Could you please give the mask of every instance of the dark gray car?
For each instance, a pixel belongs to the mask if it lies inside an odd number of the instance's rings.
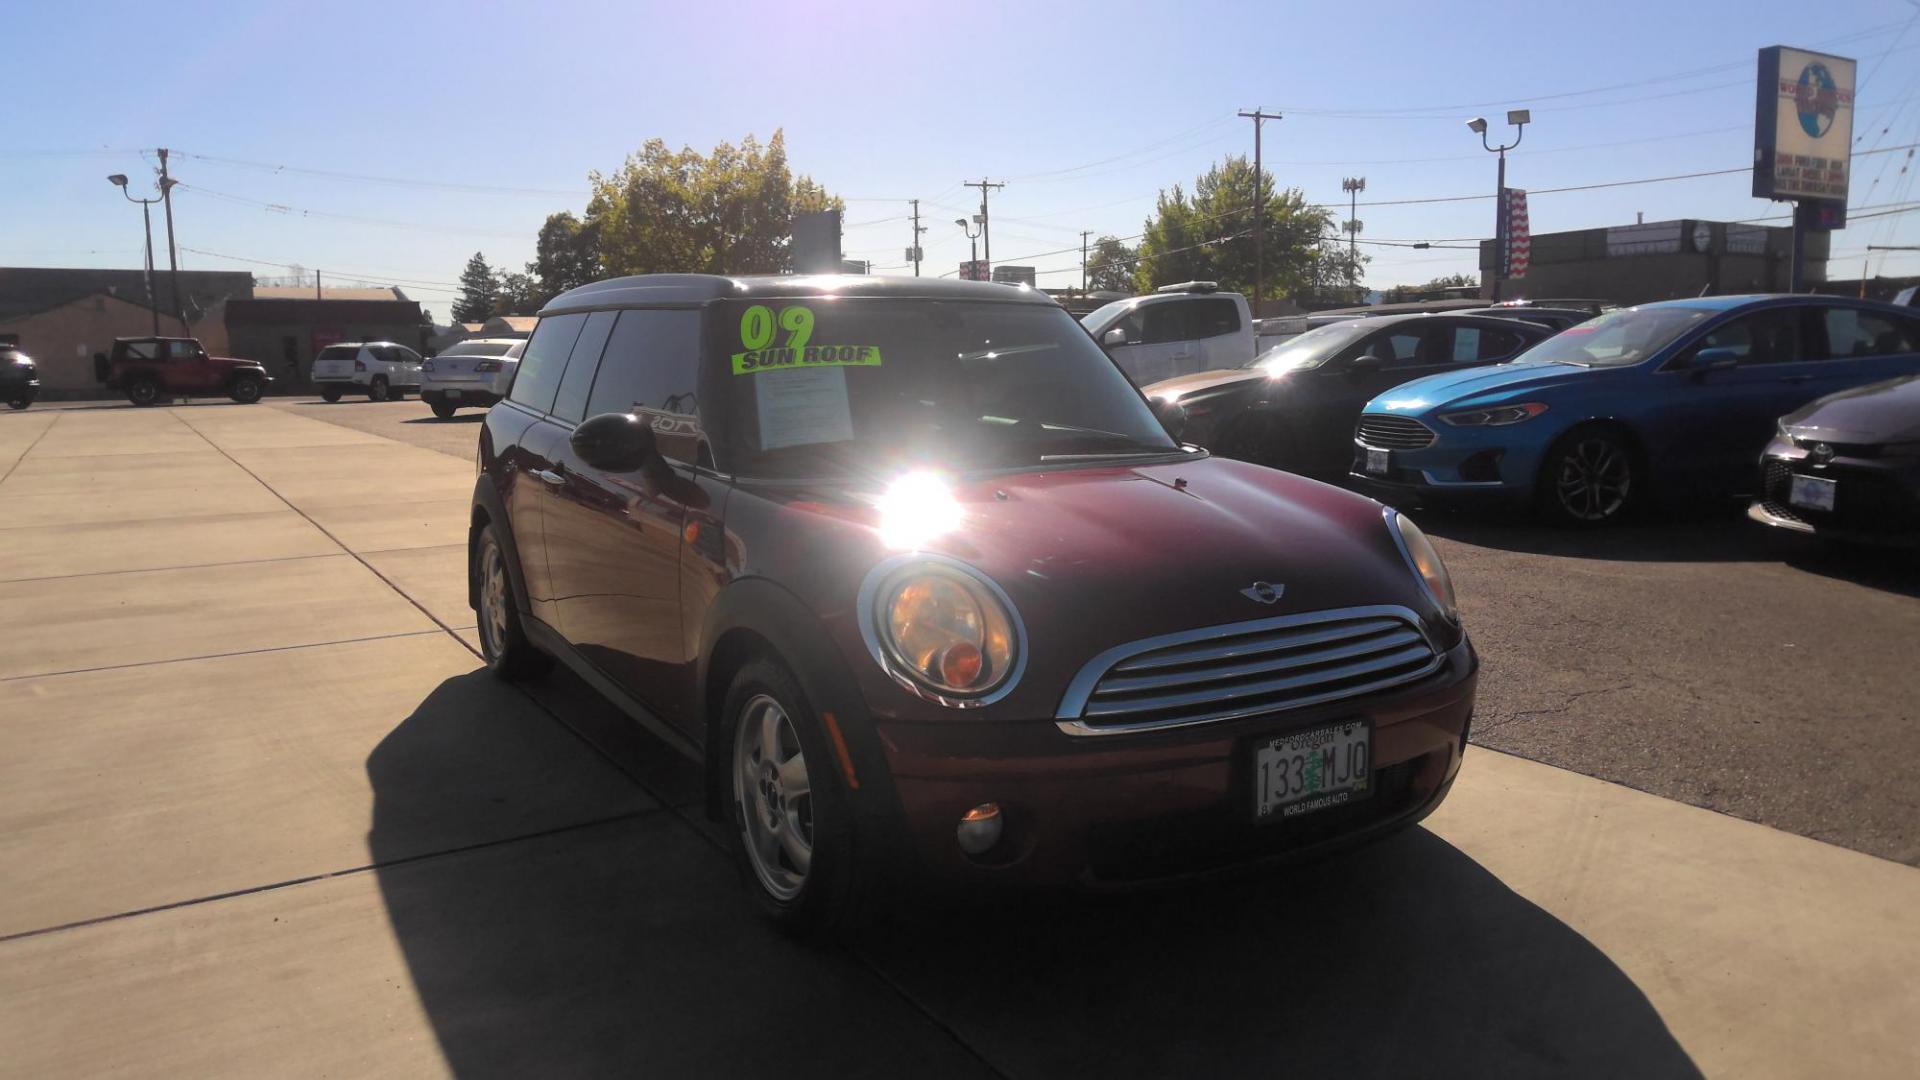
[[[1181,440],[1204,446],[1221,455],[1326,479],[1343,477],[1351,461],[1353,428],[1366,401],[1400,384],[1434,374],[1509,360],[1554,332],[1547,327],[1515,319],[1453,314],[1407,314],[1345,321],[1319,327],[1264,352],[1245,368],[1196,373],[1150,385],[1142,391],[1158,403],[1181,405],[1187,417]]]

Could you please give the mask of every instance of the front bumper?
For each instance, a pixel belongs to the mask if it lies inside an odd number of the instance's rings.
[[[1349,479],[1370,493],[1416,495],[1429,500],[1467,503],[1482,502],[1523,501],[1531,496],[1544,454],[1544,443],[1534,438],[1523,439],[1525,425],[1484,428],[1458,428],[1423,418],[1422,423],[1434,432],[1433,440],[1425,447],[1376,447],[1356,437]],[[1368,450],[1386,449],[1390,458],[1385,473],[1370,470]]]
[[[1227,873],[1363,842],[1417,822],[1441,802],[1459,768],[1473,709],[1478,660],[1464,637],[1434,674],[1412,685],[1368,697],[1205,726],[1099,737],[1069,736],[1051,722],[916,724],[880,722],[877,727],[904,815],[905,833],[923,871],[934,877],[1027,886],[1070,885],[1096,889],[1122,889]],[[1373,724],[1373,793],[1366,799],[1276,822],[1253,821],[1252,746],[1267,737],[1356,718]],[[997,802],[1005,818],[1005,836],[992,852],[976,860],[958,849],[954,832],[962,813],[984,802]]]
[[[1840,455],[1815,465],[1809,450],[1784,437],[1776,437],[1761,458],[1761,496],[1749,507],[1748,516],[1761,524],[1845,542],[1904,547],[1920,547],[1920,459]],[[1795,474],[1835,481],[1834,507],[1830,512],[1797,506],[1791,502],[1791,483]]]

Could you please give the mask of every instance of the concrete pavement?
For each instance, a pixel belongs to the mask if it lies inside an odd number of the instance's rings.
[[[694,802],[694,773],[565,676],[519,692],[478,672],[461,577],[469,464],[454,457],[268,407],[205,407],[0,415],[0,1047],[0,1075],[555,1075],[566,1074],[1010,1075],[1327,1072],[1445,1075],[1913,1075],[1920,1061],[1910,1030],[1920,999],[1920,871],[1549,767],[1476,748],[1449,803],[1422,829],[1355,855],[1238,885],[1121,901],[900,912],[847,949],[808,947],[774,936],[754,916]]]

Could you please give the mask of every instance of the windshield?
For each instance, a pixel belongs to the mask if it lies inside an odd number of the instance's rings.
[[[1109,303],[1082,317],[1080,321],[1091,333],[1097,336],[1107,324],[1113,321],[1130,309],[1140,298],[1128,298]]]
[[[1363,334],[1368,327],[1364,320],[1352,320],[1326,325],[1306,332],[1268,349],[1256,356],[1246,367],[1263,369],[1270,374],[1299,369],[1310,369],[1320,367]]]
[[[457,343],[442,355],[449,356],[502,356],[508,353],[515,343],[499,342],[479,342],[475,343]]]
[[[1556,362],[1588,367],[1629,366],[1647,359],[1702,322],[1718,313],[1714,309],[1687,307],[1617,309],[1570,328],[1538,344],[1516,358],[1516,362]]]
[[[709,360],[725,389],[726,431],[722,438],[730,471],[758,478],[850,478],[885,475],[916,467],[964,471],[1179,453],[1179,448],[1131,384],[1063,309],[1049,305],[818,297],[773,304],[734,302],[718,306]]]

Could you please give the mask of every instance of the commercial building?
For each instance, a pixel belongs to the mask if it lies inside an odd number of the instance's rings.
[[[1788,290],[1791,229],[1743,223],[1682,219],[1554,233],[1537,233],[1531,236],[1531,264],[1524,278],[1509,278],[1502,285],[1502,298],[1590,298],[1624,305],[1695,296],[1784,291]],[[1808,233],[1804,277],[1811,286],[1824,281],[1830,233]],[[1480,242],[1480,268],[1483,287],[1492,279],[1497,255],[1494,241]]]
[[[390,341],[423,351],[433,327],[425,319],[417,301],[405,299],[396,289],[347,291],[381,293],[385,298],[313,298],[309,289],[305,298],[272,297],[230,300],[226,305],[225,324],[232,356],[261,362],[275,380],[274,393],[304,394],[315,392],[309,378],[313,357],[327,346],[344,342]]]

